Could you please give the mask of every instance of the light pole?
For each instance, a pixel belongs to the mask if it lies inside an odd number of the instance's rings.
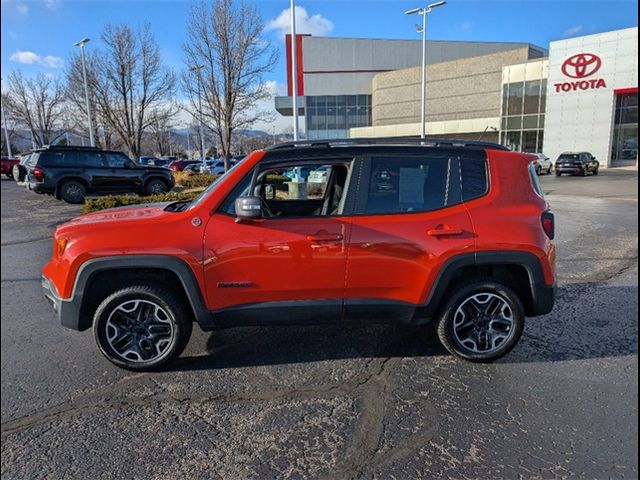
[[[201,151],[202,172],[204,172],[206,166],[205,153],[204,138],[203,121],[202,110],[201,87],[201,69],[204,68],[204,65],[198,65],[189,69],[193,72],[196,72],[197,77],[198,93],[199,124],[200,145]]]
[[[297,73],[296,50],[297,44],[295,20],[295,0],[290,0],[291,22],[291,63],[292,95],[293,119],[293,133],[294,141],[298,141],[299,131],[298,121],[297,90]]]
[[[2,120],[4,125],[4,129],[6,142],[8,158],[12,158],[12,153],[9,136],[8,131],[6,116],[5,112],[4,105],[1,105],[2,115]]]
[[[416,8],[405,12],[406,15],[417,14],[422,15],[422,25],[421,29],[422,37],[422,69],[421,92],[421,139],[426,138],[426,33],[427,15],[431,13],[432,9],[446,4],[446,1],[440,1],[429,5],[425,8]]]
[[[79,47],[80,49],[82,67],[85,95],[86,106],[88,122],[89,136],[91,146],[95,148],[95,142],[93,128],[92,118],[90,106],[88,84],[87,80],[86,67],[85,57],[84,52],[84,46],[91,40],[85,37],[81,40],[75,43],[74,45]]]

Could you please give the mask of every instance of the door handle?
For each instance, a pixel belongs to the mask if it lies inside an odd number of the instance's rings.
[[[439,226],[438,228],[428,230],[427,235],[434,237],[456,236],[461,235],[464,233],[462,229],[454,229],[446,227]]]
[[[339,241],[343,239],[343,234],[326,234],[321,234],[307,235],[306,240],[313,242],[324,242]]]

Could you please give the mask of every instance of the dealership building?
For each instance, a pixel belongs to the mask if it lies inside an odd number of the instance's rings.
[[[637,165],[638,137],[637,103],[638,27],[551,42],[548,49],[526,43],[427,41],[427,99],[426,106],[427,136],[498,141],[514,150],[544,153],[554,159],[563,151],[590,151],[605,166]],[[299,35],[296,39],[296,74],[299,114],[304,116],[306,138],[411,137],[420,135],[421,85],[421,41],[333,38]],[[291,38],[287,37],[288,96],[275,97],[275,108],[283,115],[292,115]]]

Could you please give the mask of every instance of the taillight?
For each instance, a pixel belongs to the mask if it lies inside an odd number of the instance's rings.
[[[43,170],[39,167],[35,167],[31,172],[31,174],[36,180],[40,181],[44,179],[44,174]]]
[[[550,240],[553,240],[555,236],[555,218],[553,213],[548,210],[542,213],[541,218],[542,227],[545,233]]]

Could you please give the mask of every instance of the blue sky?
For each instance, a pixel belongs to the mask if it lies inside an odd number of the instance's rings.
[[[148,20],[160,46],[165,62],[177,71],[182,68],[182,46],[189,8],[189,1],[149,0],[127,1],[102,0],[2,0],[1,33],[1,67],[3,78],[10,70],[21,69],[26,75],[41,71],[56,75],[62,73],[65,61],[73,49],[73,43],[86,35],[94,40],[86,48],[98,46],[101,29],[108,23],[124,23],[137,24]],[[429,20],[428,38],[444,40],[509,41],[528,42],[547,48],[550,41],[575,36],[638,26],[638,2],[625,0],[567,1],[540,0],[536,1],[449,0],[448,4],[434,11]],[[331,36],[418,39],[413,26],[417,19],[403,15],[403,11],[421,5],[417,0],[297,0],[296,5],[305,11],[298,13],[299,31]],[[278,26],[287,22],[277,18],[289,7],[289,0],[256,0],[265,20],[272,28],[267,34],[282,51],[284,44]],[[268,79],[281,88],[285,81],[284,54]]]

